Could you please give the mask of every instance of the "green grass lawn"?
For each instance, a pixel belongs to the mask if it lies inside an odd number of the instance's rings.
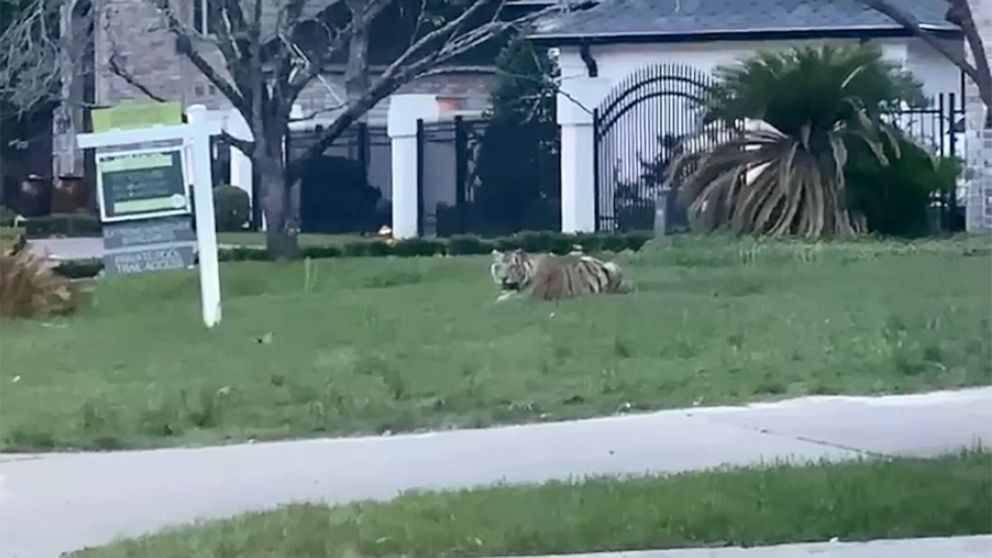
[[[661,478],[603,479],[520,487],[497,487],[447,493],[411,493],[385,503],[362,503],[338,507],[296,505],[193,526],[74,554],[75,558],[119,558],[278,556],[300,558],[406,556],[491,556],[740,545],[762,545],[832,539],[851,540],[980,534],[992,532],[992,453],[970,453],[931,460],[907,459],[741,469],[685,474]]]
[[[2,323],[0,429],[3,450],[144,447],[553,420],[643,410],[817,394],[910,392],[990,383],[992,372],[992,262],[987,238],[912,244],[865,242],[829,245],[677,239],[617,257],[639,290],[632,295],[592,297],[554,304],[521,299],[494,306],[497,291],[488,275],[488,257],[333,259],[291,264],[243,263],[223,265],[224,322],[211,332],[200,321],[196,273],[173,272],[101,279],[90,306],[71,320]]]

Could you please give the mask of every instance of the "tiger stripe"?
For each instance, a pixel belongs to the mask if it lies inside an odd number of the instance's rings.
[[[494,250],[490,269],[493,281],[505,291],[527,292],[534,297],[550,300],[593,294],[629,293],[633,290],[631,285],[625,282],[620,267],[612,262],[605,262],[584,254],[574,252],[566,256],[557,256],[550,254],[529,254],[521,250],[503,253]]]

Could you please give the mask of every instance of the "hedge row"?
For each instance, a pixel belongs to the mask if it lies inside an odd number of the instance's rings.
[[[529,252],[548,252],[563,254],[570,252],[577,246],[590,253],[605,251],[639,250],[652,236],[648,233],[600,233],[571,235],[552,232],[527,232],[496,239],[485,239],[468,235],[460,235],[445,239],[410,239],[388,243],[381,240],[371,240],[347,242],[341,245],[309,246],[301,248],[301,257],[316,259],[343,257],[378,257],[387,256],[404,257],[453,255],[478,255],[491,253],[494,249],[504,251],[519,248]],[[100,260],[76,260],[59,264],[54,270],[61,275],[72,278],[93,277],[103,268]],[[260,247],[239,247],[230,249],[220,249],[218,255],[219,261],[267,261],[266,251]]]
[[[100,236],[102,229],[102,225],[96,216],[88,214],[53,214],[49,216],[28,218],[24,220],[24,233],[29,238],[36,238],[54,236],[74,237],[89,236]]]

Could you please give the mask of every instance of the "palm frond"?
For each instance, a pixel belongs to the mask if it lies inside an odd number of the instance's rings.
[[[739,234],[824,236],[850,236],[864,231],[864,219],[859,209],[850,209],[845,173],[852,144],[863,145],[880,166],[890,163],[891,151],[898,157],[899,135],[881,120],[884,108],[920,98],[919,85],[893,65],[882,60],[880,51],[873,47],[827,47],[817,48],[803,47],[784,53],[760,53],[735,65],[717,69],[717,81],[704,105],[704,123],[721,122],[732,131],[731,138],[713,147],[681,154],[668,169],[665,182],[670,188],[676,177],[681,179],[678,195],[687,208],[691,227],[701,232],[724,231]],[[740,129],[735,123],[758,120],[764,129]]]

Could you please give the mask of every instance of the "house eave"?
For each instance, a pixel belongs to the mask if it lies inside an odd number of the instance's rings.
[[[541,33],[533,34],[528,37],[533,42],[547,46],[578,46],[584,44],[651,43],[677,43],[731,41],[826,39],[843,39],[902,38],[914,36],[912,32],[900,27],[867,27],[799,29],[788,29],[717,30],[702,32],[668,33],[658,32],[631,33],[627,32],[575,34],[567,33]],[[921,25],[921,29],[942,38],[961,40],[963,36],[960,29],[933,25]]]

